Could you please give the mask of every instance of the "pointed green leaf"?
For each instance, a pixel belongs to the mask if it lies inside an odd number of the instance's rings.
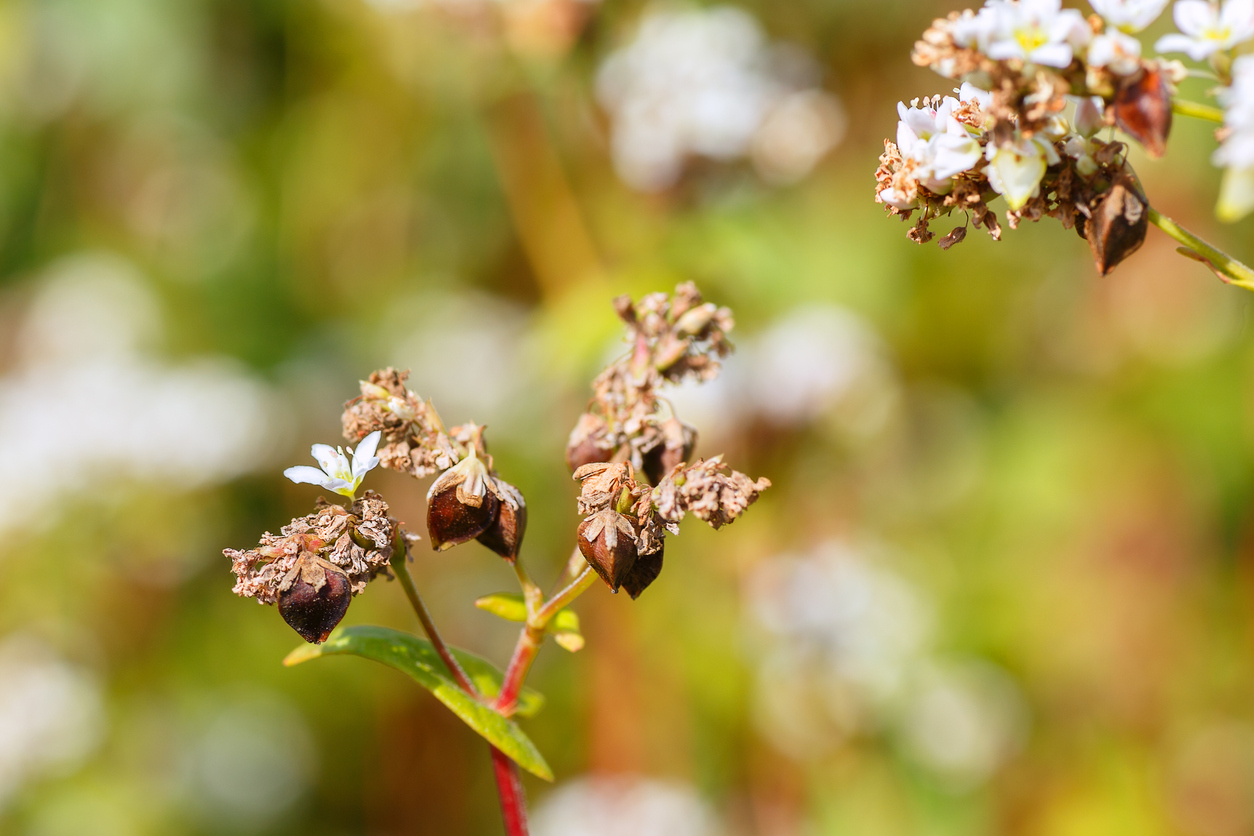
[[[338,630],[323,645],[304,645],[291,652],[283,662],[289,666],[325,656],[354,655],[380,662],[408,675],[428,690],[474,730],[528,771],[547,781],[553,781],[552,771],[532,742],[516,724],[464,692],[454,680],[430,642],[407,633],[377,626],[355,626]],[[491,663],[469,652],[453,648],[453,653],[477,689],[486,696],[493,697],[499,693],[503,676]],[[529,689],[522,689],[517,714],[527,716],[539,710],[544,697]]]
[[[518,622],[525,622],[527,618],[526,604],[522,595],[515,593],[494,593],[477,599],[474,603],[476,607],[509,621]]]

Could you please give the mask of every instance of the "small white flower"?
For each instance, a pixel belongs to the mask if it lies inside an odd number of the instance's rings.
[[[375,454],[381,435],[380,431],[375,431],[364,437],[355,449],[349,447],[347,456],[343,448],[335,448],[322,444],[312,444],[311,453],[322,469],[306,466],[295,466],[285,470],[284,475],[293,482],[318,485],[352,499],[366,474],[380,463],[380,459]]]
[[[993,16],[991,34],[980,33],[987,41],[987,47],[982,50],[993,60],[1019,59],[1029,63],[1058,68],[1064,68],[1071,64],[1076,49],[1085,46],[1092,37],[1092,31],[1079,11],[1061,8],[1061,0],[991,0],[982,11],[989,10]]]
[[[1075,129],[1084,138],[1092,137],[1106,125],[1104,112],[1105,106],[1102,97],[1084,97],[1077,101],[1074,117]]]
[[[898,146],[902,154],[915,160],[918,180],[930,190],[942,194],[949,191],[953,177],[975,165],[983,153],[978,138],[951,114],[960,103],[952,97],[945,97],[938,106],[932,107],[926,103],[923,107],[898,105],[900,120],[897,133]]]
[[[1138,32],[1149,27],[1161,14],[1170,0],[1089,0],[1091,7],[1113,27],[1127,33]]]
[[[1087,54],[1087,63],[1093,67],[1105,67],[1114,75],[1127,76],[1136,73],[1140,68],[1140,61],[1142,46],[1138,39],[1117,30],[1112,31],[1095,37],[1089,47]]]
[[[988,145],[986,153],[989,164],[987,171],[990,184],[995,191],[1005,197],[1011,210],[1018,210],[1039,193],[1039,186],[1049,164],[1059,163],[1060,158],[1051,143],[1039,137],[1028,138],[1020,137],[1011,143],[1003,146]]]
[[[1229,49],[1254,37],[1254,0],[1225,0],[1221,10],[1217,4],[1203,0],[1179,0],[1173,10],[1173,17],[1181,33],[1164,35],[1154,46],[1158,52],[1185,52],[1195,61],[1203,60],[1217,52]]]

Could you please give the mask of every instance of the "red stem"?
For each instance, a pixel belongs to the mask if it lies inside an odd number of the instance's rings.
[[[505,829],[507,836],[528,836],[526,801],[517,766],[510,758],[494,746],[491,750],[493,764]]]
[[[517,699],[529,670],[537,655],[544,636],[543,632],[528,626],[522,630],[505,673],[501,689],[494,706],[504,716],[511,716],[516,706]]]

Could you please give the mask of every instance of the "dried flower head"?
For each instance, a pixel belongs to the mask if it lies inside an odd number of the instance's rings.
[[[420,478],[450,467],[460,459],[462,454],[430,403],[421,399],[404,385],[409,371],[401,372],[390,367],[371,374],[369,380],[360,382],[361,394],[346,403],[342,421],[345,437],[353,442],[375,432],[381,433],[382,444],[376,452],[384,467],[413,475]]]
[[[627,461],[651,474],[658,471],[657,461],[689,456],[696,432],[676,421],[658,393],[664,387],[691,378],[707,381],[717,376],[721,359],[732,351],[727,335],[734,325],[730,310],[705,302],[693,282],[678,286],[672,295],[653,293],[636,302],[623,295],[614,301],[615,310],[627,327],[631,351],[602,372],[593,382],[594,395],[568,440],[567,460],[573,471],[590,462]]]
[[[311,602],[322,597],[321,609],[333,609],[342,597],[337,591],[342,583],[351,595],[359,594],[373,578],[380,574],[387,575],[399,523],[388,515],[388,506],[377,493],[366,491],[349,509],[320,499],[314,513],[292,520],[277,537],[267,531],[256,548],[245,550],[226,549],[223,553],[232,560],[232,570],[237,578],[233,592],[242,597],[253,597],[263,604],[283,603],[285,594],[301,583],[306,584],[294,594],[296,599]],[[325,623],[327,618],[301,618],[302,624]],[[325,600],[330,593],[335,593],[333,603]],[[328,583],[331,587],[326,594],[322,590]],[[294,597],[290,595],[286,597],[291,606]]]

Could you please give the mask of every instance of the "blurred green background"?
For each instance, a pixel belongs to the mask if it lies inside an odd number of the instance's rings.
[[[900,100],[947,91],[947,82],[909,64],[911,42],[953,4],[919,0],[819,0],[663,7],[610,0],[6,0],[0,17],[0,833],[34,836],[188,834],[499,834],[486,745],[395,671],[350,658],[283,669],[279,660],[300,641],[274,611],[235,597],[223,547],[245,547],[309,509],[318,492],[280,477],[316,441],[337,443],[340,405],[374,367],[403,366],[449,422],[485,422],[500,472],[530,498],[526,561],[546,585],[567,558],[578,518],[562,451],[595,373],[621,346],[609,299],[695,280],[710,299],[735,309],[737,349],[716,384],[674,395],[677,412],[701,430],[699,448],[775,485],[735,527],[714,533],[693,519],[667,545],[666,572],[637,603],[597,587],[578,602],[589,646],[575,656],[548,645],[530,681],[550,702],[526,727],[560,776],[554,787],[527,778],[537,836],[597,835],[1254,834],[1254,516],[1254,349],[1248,294],[1226,288],[1157,234],[1109,279],[1096,278],[1084,241],[1048,222],[1007,232],[999,244],[977,233],[949,253],[913,245],[872,199],[874,169]],[[447,637],[504,663],[514,629],[471,607],[474,597],[514,586],[508,566],[476,544],[437,555],[421,547],[415,575]],[[1134,158],[1154,205],[1250,261],[1252,225],[1217,226],[1211,128],[1179,120],[1166,162]],[[380,581],[354,602],[345,621],[416,629],[397,586]],[[366,481],[420,531],[426,485],[378,471]]]

